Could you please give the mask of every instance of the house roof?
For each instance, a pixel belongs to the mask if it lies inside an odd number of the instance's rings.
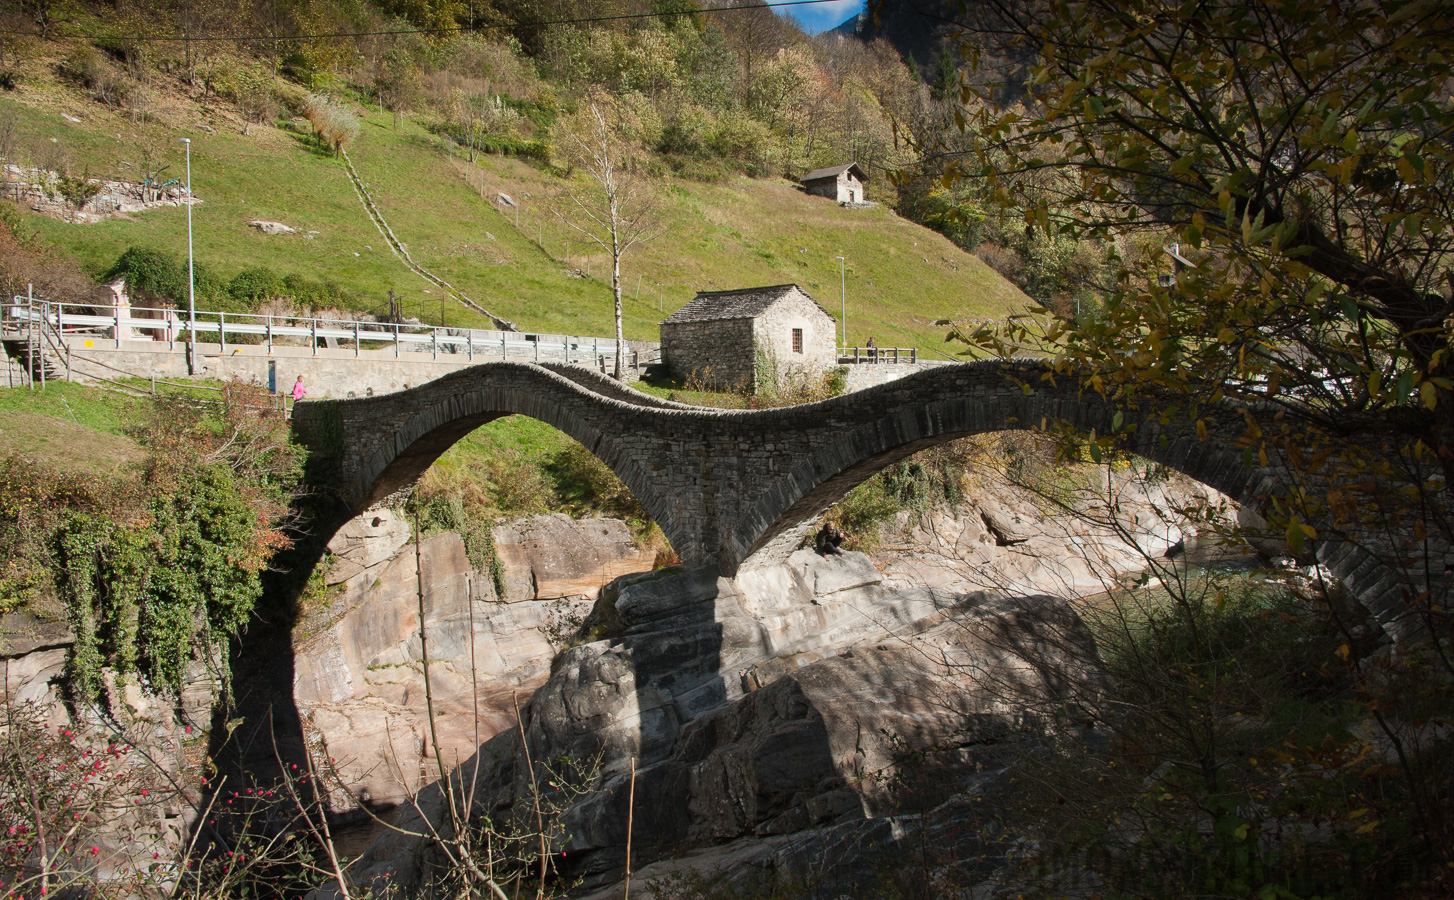
[[[802,183],[830,178],[835,178],[840,174],[846,171],[852,170],[860,181],[866,182],[868,178],[866,171],[855,162],[841,165],[817,169],[808,173],[801,179]]]
[[[663,323],[684,323],[749,318],[756,318],[774,304],[795,290],[813,302],[825,315],[831,318],[830,314],[796,283],[725,291],[699,292],[693,300],[667,318]]]

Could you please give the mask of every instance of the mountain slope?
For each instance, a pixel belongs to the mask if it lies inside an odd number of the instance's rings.
[[[225,279],[255,265],[334,282],[356,295],[361,308],[383,310],[390,288],[403,297],[406,314],[454,325],[489,326],[484,316],[441,298],[439,290],[403,267],[368,218],[340,162],[319,151],[308,137],[284,128],[255,126],[243,137],[225,106],[200,104],[182,95],[168,95],[148,123],[133,122],[57,80],[43,61],[32,66],[19,91],[0,99],[0,116],[11,116],[22,161],[102,177],[135,180],[147,157],[171,163],[163,178],[183,177],[181,137],[191,138],[193,184],[201,203],[194,209],[195,257]],[[623,260],[627,336],[655,340],[658,322],[700,291],[798,281],[836,315],[841,305],[837,256],[844,256],[850,344],[874,335],[879,346],[938,347],[944,336],[935,319],[999,314],[1027,303],[1023,294],[983,264],[938,235],[881,209],[850,211],[803,193],[787,181],[738,178],[717,185],[662,178],[664,226],[661,236]],[[515,159],[488,156],[469,164],[413,119],[395,130],[391,116],[365,109],[361,135],[349,152],[381,211],[416,261],[523,330],[606,335],[612,330],[608,254],[583,252],[582,239],[547,211],[548,197],[563,185],[561,178]],[[98,275],[129,245],[159,248],[183,259],[186,251],[186,210],[168,207],[85,227],[29,215],[31,226]],[[278,220],[301,231],[294,236],[266,236],[246,224],[253,219]],[[490,202],[500,190],[518,199],[521,209],[506,213]]]

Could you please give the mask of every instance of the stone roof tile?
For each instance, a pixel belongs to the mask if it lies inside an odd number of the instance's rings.
[[[699,292],[694,299],[666,319],[665,323],[682,323],[749,318],[756,318],[774,304],[795,290],[812,300],[811,296],[795,283],[724,291]]]
[[[799,180],[803,183],[826,178],[835,178],[840,174],[851,169],[855,171],[860,181],[868,181],[868,175],[857,163],[848,163],[841,165],[817,169],[806,174]]]

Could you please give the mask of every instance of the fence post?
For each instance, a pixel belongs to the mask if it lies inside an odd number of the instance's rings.
[[[226,350],[225,339],[225,313],[219,312],[219,331],[218,329],[220,353],[225,354]]]
[[[114,308],[114,344],[116,349],[120,349],[122,328],[122,317],[121,308],[119,302]]]
[[[466,332],[467,338],[467,358],[471,363],[473,360],[473,352],[472,343],[473,329],[469,328]]]
[[[317,356],[317,323],[318,321],[315,317],[310,320],[310,339],[312,355]]]
[[[540,335],[535,335],[536,340],[534,342],[534,360],[537,365],[539,363],[540,355]]]
[[[438,352],[438,329],[431,329],[432,343],[432,358],[437,360]]]
[[[604,369],[604,363],[600,355],[599,348],[599,338],[593,338],[592,350],[593,356],[593,365],[602,369]]]
[[[396,360],[399,358],[399,339],[400,327],[397,321],[394,325],[394,352]]]
[[[273,316],[268,314],[266,324],[266,336],[267,348],[270,356],[273,352]]]
[[[48,303],[43,302],[41,309],[41,328],[38,335],[37,347],[39,351],[39,365],[41,376],[41,388],[43,392],[46,386],[45,341],[45,329],[48,318]]]
[[[502,352],[501,361],[504,362],[507,358],[507,337],[506,333],[502,331],[501,334],[501,354]]]
[[[911,357],[910,364],[917,364],[917,347],[911,349]]]
[[[356,358],[360,356],[361,346],[360,337],[359,339],[360,329],[359,324],[357,320],[354,321],[355,354]]]
[[[32,284],[27,284],[25,337],[26,341],[25,367],[28,386],[30,390],[34,391],[34,357],[32,348],[34,327],[33,296],[33,288]]]

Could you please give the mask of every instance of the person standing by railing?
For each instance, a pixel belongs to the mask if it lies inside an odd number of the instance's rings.
[[[873,336],[868,336],[866,347],[867,348],[870,361],[876,361],[877,348]]]

